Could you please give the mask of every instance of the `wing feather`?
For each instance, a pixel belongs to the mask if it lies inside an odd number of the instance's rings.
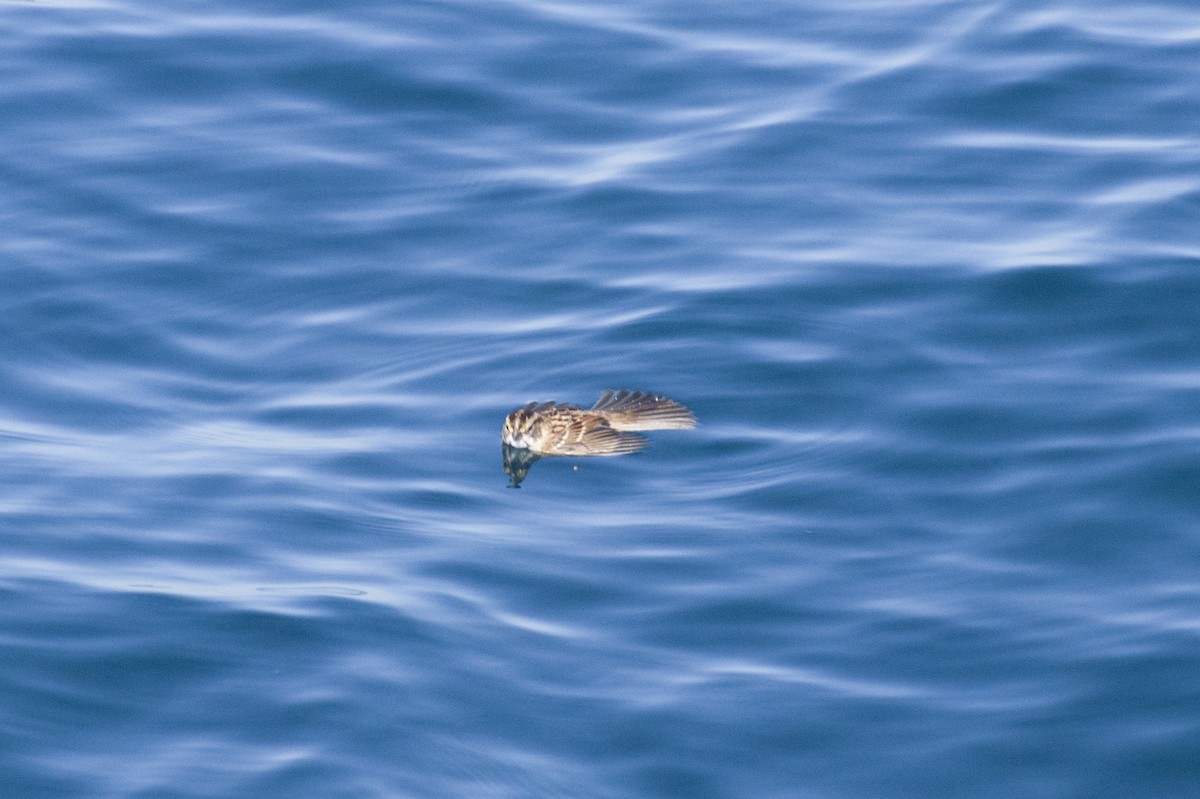
[[[616,392],[607,388],[590,410],[601,413],[617,431],[672,429],[687,429],[695,427],[697,421],[693,413],[685,406],[664,396],[625,389]]]
[[[584,430],[577,428],[566,431],[567,434],[554,443],[551,454],[574,456],[612,456],[632,453],[642,450],[648,443],[644,437],[635,433],[618,431],[605,424],[601,423]]]

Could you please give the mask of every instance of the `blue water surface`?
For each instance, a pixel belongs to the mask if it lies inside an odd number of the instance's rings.
[[[37,798],[517,797],[1179,797],[1200,795],[1200,9],[1194,3],[1093,0],[718,2],[561,0],[300,2],[15,0],[0,3],[0,629],[0,796]],[[623,458],[540,460],[516,491],[501,468],[503,415],[533,399],[589,404],[608,387],[658,391],[690,406],[701,426],[652,434],[648,451]]]

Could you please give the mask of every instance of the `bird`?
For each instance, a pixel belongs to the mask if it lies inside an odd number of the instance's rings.
[[[647,446],[648,439],[634,431],[693,428],[697,423],[695,415],[685,406],[664,396],[640,391],[606,389],[591,408],[585,409],[576,405],[553,402],[531,402],[507,415],[502,432],[502,442],[509,447],[527,450],[542,456],[615,456],[637,452]]]

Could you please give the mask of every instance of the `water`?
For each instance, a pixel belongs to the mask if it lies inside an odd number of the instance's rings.
[[[1200,14],[1191,3],[1039,2],[777,3],[568,2],[150,3],[0,2],[6,44],[0,55],[0,506],[0,793],[7,797],[1186,797],[1200,791],[1200,136]],[[702,421],[697,430],[655,432],[648,451],[625,458],[540,460],[517,491],[501,469],[502,417],[531,399],[590,403],[606,387],[660,391],[689,405]]]

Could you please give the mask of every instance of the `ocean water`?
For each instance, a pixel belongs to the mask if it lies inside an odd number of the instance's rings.
[[[384,797],[1183,797],[1200,795],[1200,12],[1195,3],[1050,0],[753,3],[568,0],[293,2],[0,1],[0,644],[0,796],[17,798]],[[653,433],[647,451],[623,458],[548,458],[533,464],[518,491],[503,470],[499,433],[505,413],[535,399],[589,404],[607,387],[659,391],[691,407],[697,429]]]

